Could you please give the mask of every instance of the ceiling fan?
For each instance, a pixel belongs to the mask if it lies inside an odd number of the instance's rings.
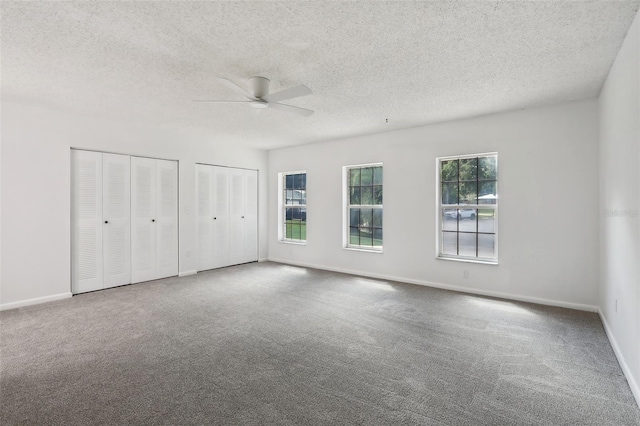
[[[250,91],[244,89],[235,83],[225,78],[218,78],[219,81],[248,100],[196,100],[193,102],[214,103],[248,103],[251,107],[260,109],[265,108],[272,108],[305,116],[313,115],[314,111],[281,103],[279,102],[311,94],[312,92],[307,86],[301,85],[269,94],[269,84],[270,80],[264,77],[254,76],[249,79]]]

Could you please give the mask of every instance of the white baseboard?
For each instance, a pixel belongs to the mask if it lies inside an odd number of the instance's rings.
[[[598,313],[605,330],[605,332],[610,342],[620,366],[625,376],[638,405],[640,408],[640,386],[633,376],[612,332],[602,311],[598,308]]]
[[[190,270],[192,271],[187,271],[181,272],[177,275],[180,277],[184,277],[197,274],[197,270]]]
[[[453,285],[393,276],[332,267],[302,262],[294,262],[282,259],[269,258],[269,261],[297,266],[305,267],[349,274],[354,275],[420,285],[454,291],[519,301],[544,305],[560,307],[591,312],[598,312],[597,306],[540,298],[528,296],[516,295],[508,293],[490,291],[470,288]]]
[[[258,261],[259,263],[269,261],[269,258],[267,257],[262,257],[264,258],[259,258]]]
[[[65,293],[37,298],[25,300],[3,304],[0,304],[0,311],[18,308],[48,302],[59,300],[72,297],[72,293],[70,292]]]

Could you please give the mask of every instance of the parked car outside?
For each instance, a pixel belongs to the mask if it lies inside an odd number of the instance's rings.
[[[444,213],[445,219],[458,219],[462,220],[465,219],[469,219],[474,220],[476,217],[476,213],[475,209],[446,209]]]

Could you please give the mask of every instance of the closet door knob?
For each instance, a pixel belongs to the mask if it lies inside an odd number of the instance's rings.
[[[155,222],[155,219],[150,220],[153,222]]]
[[[104,221],[105,224],[108,224],[108,221]]]
[[[217,220],[217,217],[212,218],[215,220]]]
[[[240,217],[244,219],[244,216]]]

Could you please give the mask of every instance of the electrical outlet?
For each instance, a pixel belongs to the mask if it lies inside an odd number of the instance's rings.
[[[469,277],[469,271],[467,270],[463,270],[463,274],[462,277],[466,279],[467,278]]]

